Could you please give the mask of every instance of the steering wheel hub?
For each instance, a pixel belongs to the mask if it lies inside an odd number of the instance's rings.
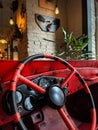
[[[59,109],[60,108],[65,104],[66,98],[64,91],[64,90],[57,85],[55,85],[53,86],[48,88],[46,96],[47,96],[49,103],[50,106],[56,109]]]

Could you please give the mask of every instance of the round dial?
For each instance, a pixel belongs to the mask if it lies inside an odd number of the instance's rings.
[[[23,97],[22,93],[20,91],[16,91],[16,102],[17,104],[21,102]]]
[[[25,109],[29,111],[32,110],[33,110],[34,106],[32,105],[31,100],[32,97],[30,96],[31,97],[26,97],[24,101],[24,105]]]
[[[50,81],[49,80],[45,78],[41,78],[39,81],[39,86],[40,86],[45,89],[50,86]]]

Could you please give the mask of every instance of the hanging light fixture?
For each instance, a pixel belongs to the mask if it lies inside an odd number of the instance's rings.
[[[59,14],[58,2],[58,0],[57,1],[55,9],[55,14]]]
[[[2,37],[0,40],[0,43],[5,44],[8,42],[4,39]]]
[[[10,20],[9,20],[10,25],[14,25],[15,23],[13,18],[14,16],[15,11],[17,10],[18,7],[18,0],[15,0],[11,2],[11,7],[10,8],[12,12],[12,16],[10,17]],[[12,17],[13,16],[13,17]]]
[[[59,14],[59,9],[57,5],[56,4],[55,13],[55,14]]]
[[[1,35],[0,33],[0,44],[7,44],[6,36],[5,36],[3,31]]]
[[[14,21],[12,17],[11,16],[9,21],[10,25],[14,25]]]

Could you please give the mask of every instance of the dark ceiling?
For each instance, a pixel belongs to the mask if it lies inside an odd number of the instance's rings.
[[[9,22],[9,20],[12,14],[12,12],[10,8],[11,6],[11,0],[0,0],[0,35],[3,35],[5,32],[6,34],[6,32],[8,29],[10,25]]]
[[[4,38],[8,37],[9,33],[10,35],[11,29],[11,25],[9,23],[10,17],[14,17],[15,13],[16,10],[14,9],[18,7],[14,7],[19,5],[16,5],[16,2],[18,2],[18,0],[0,0],[0,37],[4,37]]]

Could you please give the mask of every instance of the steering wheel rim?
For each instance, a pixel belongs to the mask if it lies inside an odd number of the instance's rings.
[[[89,97],[89,98],[91,102],[91,126],[90,130],[95,130],[96,126],[96,111],[94,102],[93,97],[86,83],[79,73],[77,72],[75,68],[66,61],[58,57],[48,54],[36,54],[34,55],[33,55],[29,57],[20,63],[16,69],[10,82],[9,95],[10,95],[11,105],[11,110],[14,118],[14,122],[17,123],[18,126],[23,130],[27,130],[27,129],[23,122],[21,118],[21,116],[17,109],[17,106],[15,100],[16,85],[21,76],[20,74],[25,65],[29,62],[39,58],[46,58],[53,59],[53,60],[61,62],[63,64],[69,68],[72,72],[70,76],[70,78],[66,79],[65,83],[64,81],[61,87],[63,88],[73,75],[76,74],[76,75],[79,79],[81,82],[83,86],[85,91]],[[74,126],[71,123],[66,115],[65,115],[63,110],[61,109],[63,108],[59,108],[58,111],[64,121],[68,126],[71,130],[75,130]],[[34,89],[40,93],[44,95],[46,92],[47,91],[42,88],[32,83],[33,89]]]

